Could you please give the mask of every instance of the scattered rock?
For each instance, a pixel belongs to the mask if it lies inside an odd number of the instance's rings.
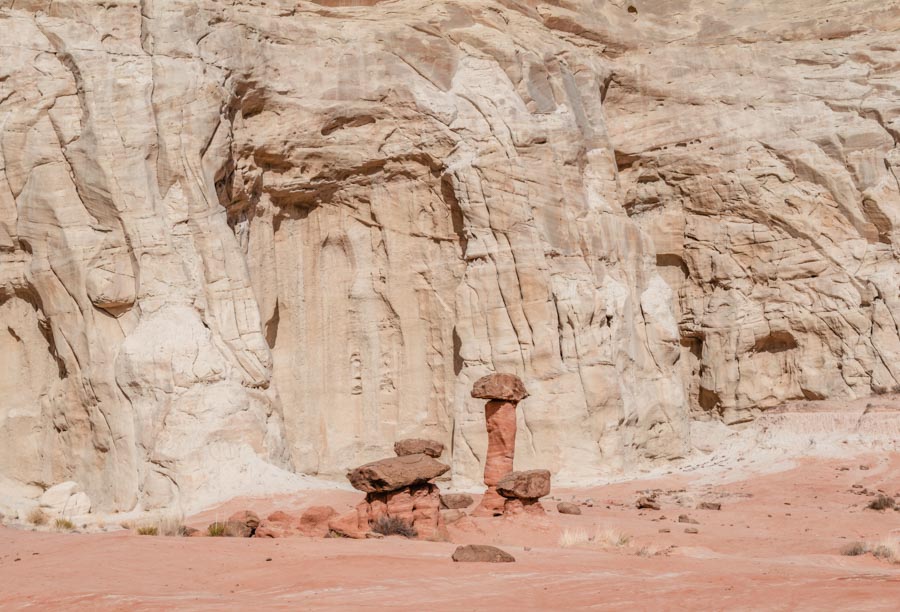
[[[699,521],[696,520],[692,518],[685,514],[681,514],[678,518],[678,522],[680,523],[695,524],[699,524]]]
[[[522,381],[516,375],[501,373],[494,373],[483,377],[477,380],[474,384],[471,393],[471,397],[489,400],[501,400],[513,402],[518,402],[528,397],[529,395]]]
[[[353,470],[347,476],[354,488],[369,493],[394,491],[410,485],[425,483],[447,472],[451,467],[425,454],[418,454],[390,458],[368,463]]]
[[[859,468],[861,470],[866,471],[870,469],[868,465],[860,465]]]
[[[212,523],[211,525],[221,526],[222,530],[222,535],[227,538],[248,538],[253,537],[255,530],[250,528],[247,524],[242,521],[226,521],[223,523]],[[216,527],[214,527],[207,531],[214,531]]]
[[[706,510],[711,510],[720,511],[722,506],[720,502],[701,502],[699,505],[699,509]]]
[[[657,531],[660,533],[669,533],[672,531],[668,528],[662,528]]]
[[[504,562],[514,562],[515,558],[507,552],[493,546],[485,545],[467,545],[459,546],[453,553],[452,558],[454,562],[487,562],[491,563]]]
[[[233,514],[228,518],[227,523],[241,523],[248,531],[249,529],[251,535],[254,533],[260,524],[260,519],[253,511],[243,510],[245,511],[240,511]],[[242,536],[246,538],[251,536]]]
[[[309,508],[301,515],[298,525],[299,531],[304,535],[312,537],[323,537],[329,533],[329,521],[336,516],[337,512],[330,506],[314,506]]]
[[[382,534],[374,531],[369,531],[371,532],[366,533],[365,537],[368,539],[383,539],[386,537]]]
[[[582,514],[581,510],[579,506],[573,503],[567,502],[561,502],[557,504],[557,511],[561,514],[578,515]]]
[[[637,501],[635,506],[639,509],[645,509],[660,510],[660,505],[654,498],[646,496],[641,496]]]
[[[535,500],[550,494],[550,472],[546,470],[529,470],[523,471],[510,472],[497,483],[497,492],[504,497],[528,500]]]
[[[444,446],[441,442],[423,439],[407,439],[396,442],[393,446],[396,456],[406,456],[418,454],[425,454],[433,458],[439,458],[443,451]]]
[[[446,509],[463,509],[467,508],[473,504],[474,500],[472,496],[468,494],[454,494],[450,493],[441,495],[441,506]]]
[[[684,533],[691,534],[698,534],[699,530],[695,527],[689,527],[685,528]]]
[[[184,537],[197,537],[203,534],[201,531],[195,528],[184,526],[181,531],[181,535]]]

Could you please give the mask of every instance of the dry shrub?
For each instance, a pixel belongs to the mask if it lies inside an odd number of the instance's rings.
[[[75,525],[70,520],[63,518],[59,518],[55,520],[55,525],[56,529],[60,530],[64,530],[71,531],[75,529]]]
[[[393,535],[399,535],[408,538],[415,538],[418,534],[414,527],[406,521],[398,517],[382,516],[377,519],[372,527],[372,531],[386,536]]]
[[[207,531],[208,535],[212,537],[223,537],[225,533],[226,525],[223,523],[217,521],[208,525]]]
[[[867,508],[875,510],[884,510],[891,509],[895,507],[895,501],[893,498],[880,494],[876,498],[871,501],[867,506]]]
[[[847,556],[858,556],[866,554],[871,554],[879,559],[893,563],[900,563],[900,540],[886,540],[876,544],[859,542],[855,542],[846,546],[841,550],[841,554]]]
[[[28,515],[27,519],[31,524],[39,526],[47,523],[48,519],[47,515],[39,508],[34,508]]]
[[[581,529],[565,529],[561,535],[558,542],[559,546],[563,548],[568,548],[582,546],[588,544],[590,539],[585,531]]]
[[[144,536],[155,536],[159,535],[159,530],[157,526],[148,524],[140,526],[136,529],[136,534]]]
[[[616,548],[627,546],[631,540],[631,536],[624,534],[613,528],[606,527],[608,528],[598,528],[593,539],[602,546]]]

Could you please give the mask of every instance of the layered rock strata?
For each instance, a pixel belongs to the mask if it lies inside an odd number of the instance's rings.
[[[853,398],[900,387],[900,269],[898,265],[900,6],[884,0],[777,2],[475,0],[471,2],[236,0],[0,0],[0,495],[37,500],[45,486],[75,480],[99,511],[203,504],[239,493],[288,486],[284,470],[334,477],[388,453],[393,442],[415,431],[442,442],[459,484],[477,484],[487,456],[481,403],[468,395],[473,380],[494,371],[514,372],[527,383],[533,399],[518,410],[517,459],[523,468],[549,467],[558,481],[589,481],[643,461],[679,457],[689,449],[689,418],[742,422],[789,398]]]

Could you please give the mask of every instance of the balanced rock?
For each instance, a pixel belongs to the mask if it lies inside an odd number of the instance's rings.
[[[463,509],[467,508],[473,504],[474,500],[472,496],[468,494],[460,493],[455,494],[451,493],[441,495],[441,504],[443,508],[450,509]]]
[[[472,545],[459,546],[453,553],[452,558],[454,562],[488,562],[492,563],[503,562],[514,562],[515,558],[507,552],[493,546],[476,544]]]
[[[418,454],[390,458],[368,463],[353,470],[347,476],[354,488],[369,493],[394,491],[412,485],[425,483],[445,473],[450,469],[448,465],[444,464],[425,454]]]
[[[512,374],[500,373],[494,373],[483,377],[477,380],[474,384],[471,393],[471,397],[490,400],[500,400],[514,402],[518,402],[528,397],[529,395],[522,381],[516,376]]]
[[[431,457],[436,458],[440,457],[444,449],[444,445],[440,442],[432,440],[420,439],[407,439],[396,442],[393,446],[396,456],[405,456],[419,454],[425,454]]]
[[[510,472],[497,483],[497,492],[504,497],[531,500],[535,500],[550,494],[550,472],[546,470],[530,470],[524,471]]]

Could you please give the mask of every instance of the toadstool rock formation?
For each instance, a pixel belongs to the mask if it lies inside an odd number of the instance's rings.
[[[364,537],[374,523],[383,517],[397,518],[411,526],[421,538],[430,537],[439,532],[443,525],[441,513],[441,501],[439,489],[430,481],[448,471],[450,467],[423,453],[389,458],[369,463],[352,470],[347,476],[354,488],[367,493],[365,501],[358,504],[354,511],[337,519],[330,524],[331,529],[349,537]]]
[[[496,484],[497,493],[506,499],[503,509],[503,514],[512,515],[524,512],[543,515],[544,511],[538,500],[550,493],[551,483],[551,476],[549,470],[528,470],[508,473]]]
[[[516,407],[518,402],[528,397],[524,384],[519,378],[511,374],[496,373],[482,377],[475,382],[471,393],[472,397],[488,400],[485,406],[485,419],[488,436],[488,445],[484,470],[484,482],[487,487],[481,502],[472,514],[486,516],[503,514],[505,499],[497,492],[497,485],[505,475],[513,471],[516,433]]]

